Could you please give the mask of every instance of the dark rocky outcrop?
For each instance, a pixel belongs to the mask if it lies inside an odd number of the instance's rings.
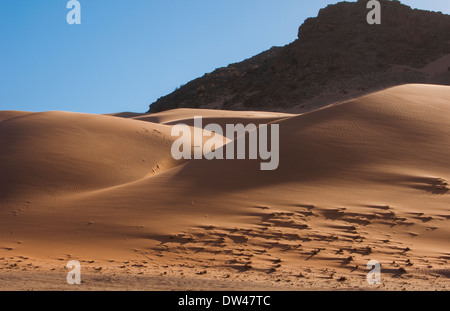
[[[441,13],[413,9],[396,1],[380,0],[382,8],[382,25],[369,25],[365,19],[369,11],[366,7],[368,0],[360,0],[356,2],[342,2],[322,9],[316,18],[308,18],[299,29],[297,41],[283,47],[274,47],[250,59],[218,69],[186,84],[172,93],[159,99],[150,106],[150,112],[157,112],[177,108],[211,108],[237,110],[280,110],[293,109],[297,111],[310,111],[336,101],[360,95],[383,88],[406,83],[427,83],[450,84],[450,69],[437,75],[428,75],[420,70],[428,64],[450,53],[450,16]]]

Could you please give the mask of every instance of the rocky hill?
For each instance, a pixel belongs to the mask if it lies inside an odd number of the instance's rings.
[[[407,83],[423,83],[450,84],[450,16],[441,13],[413,9],[397,1],[381,0],[381,25],[369,25],[365,19],[369,11],[366,7],[368,0],[360,0],[356,2],[343,2],[321,9],[317,17],[307,19],[299,29],[297,40],[283,47],[275,47],[249,59],[214,71],[188,83],[167,96],[162,97],[150,106],[150,113],[179,108],[204,108],[236,110],[310,111],[337,101],[343,100],[387,87]]]

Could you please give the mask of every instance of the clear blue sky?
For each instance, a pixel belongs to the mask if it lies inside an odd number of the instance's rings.
[[[295,40],[298,28],[307,17],[316,16],[320,8],[340,1],[320,0],[105,0],[80,0],[82,25],[70,25],[66,24],[67,0],[0,0],[0,110],[14,110],[37,111],[58,110],[93,113],[105,113],[127,111],[145,112],[149,104],[159,97],[172,92],[176,87],[215,69],[248,58],[273,46],[282,46]],[[403,0],[402,2],[415,7],[450,13],[450,0]]]

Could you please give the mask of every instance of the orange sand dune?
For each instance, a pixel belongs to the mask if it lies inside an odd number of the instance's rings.
[[[170,134],[171,130],[168,126],[106,116],[61,112],[51,112],[24,114],[5,112],[0,112],[0,117],[5,119],[0,124],[2,151],[0,155],[2,176],[1,185],[3,200],[16,198],[25,199],[29,201],[61,198],[68,195],[112,187],[132,182],[142,178],[156,174],[180,164],[172,158],[170,148],[175,139]]]
[[[0,125],[2,150],[0,155],[2,175],[1,186],[3,199],[18,197],[32,202],[40,197],[45,200],[52,198],[59,198],[72,193],[78,193],[127,183],[146,176],[158,165],[162,168],[166,166],[170,167],[175,164],[170,155],[170,128],[160,125],[102,116],[61,112],[47,112],[26,115],[2,121]]]
[[[450,87],[425,85],[404,85],[302,115],[271,113],[181,109],[150,115],[119,114],[115,116],[102,116],[57,112],[17,115],[0,112],[0,188],[0,277],[16,276],[20,268],[55,279],[63,275],[65,263],[70,259],[80,260],[88,273],[98,276],[90,282],[113,275],[138,275],[193,279],[184,286],[170,283],[169,289],[217,287],[249,288],[247,281],[259,288],[285,288],[449,289],[450,231],[450,193],[447,182],[450,178]],[[277,171],[260,171],[260,160],[194,160],[179,162],[172,159],[169,148],[176,138],[170,136],[171,126],[179,122],[193,124],[193,116],[204,115],[204,123],[275,123],[280,125],[280,165]],[[368,285],[366,264],[371,259],[382,263],[382,285]],[[137,282],[134,289],[147,289],[145,284]]]
[[[18,117],[23,116],[28,114],[32,114],[32,112],[16,111],[1,111],[0,114],[0,121],[2,121],[4,120]]]
[[[181,123],[193,126],[195,116],[202,116],[204,124],[214,123],[223,126],[229,123],[234,124],[240,123],[246,125],[250,123],[257,124],[266,124],[274,121],[293,116],[293,114],[265,112],[239,111],[207,110],[206,109],[175,109],[148,115],[133,116],[133,119],[170,125],[179,124]],[[118,114],[118,116],[122,116],[122,114]]]

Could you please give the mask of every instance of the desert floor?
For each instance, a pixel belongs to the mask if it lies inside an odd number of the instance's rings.
[[[450,179],[450,87],[417,84],[396,87],[304,114],[180,109],[151,115],[127,113],[101,115],[61,112],[34,113],[13,111],[0,111],[0,290],[315,290],[319,289],[386,290],[450,290],[450,191],[447,183]],[[171,136],[172,127],[180,122],[189,125],[194,137],[193,121],[195,116],[203,116],[203,126],[209,123],[280,124],[280,163],[276,171],[260,171],[261,160],[173,160],[170,147],[177,138]],[[66,263],[76,259],[82,264],[82,285],[66,284]],[[381,285],[369,285],[366,280],[370,259],[381,263]],[[219,149],[232,142],[217,134],[215,138]],[[189,143],[193,149],[197,147],[193,138]],[[210,137],[204,136],[200,138],[205,144]]]

